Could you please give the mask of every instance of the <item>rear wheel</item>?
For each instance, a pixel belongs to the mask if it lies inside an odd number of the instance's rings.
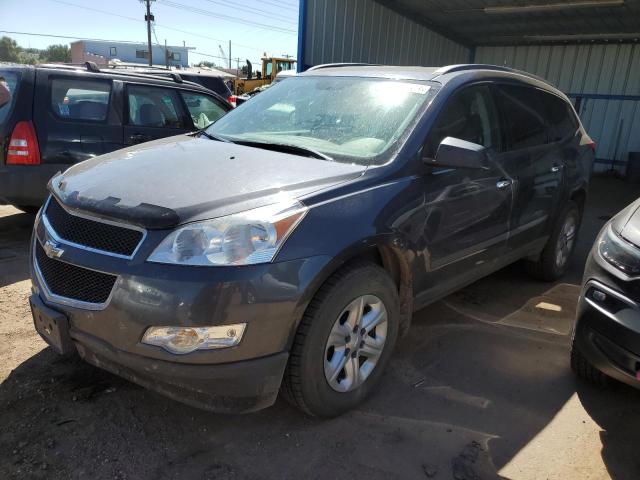
[[[399,312],[397,292],[394,283],[383,269],[373,263],[359,263],[346,267],[335,274],[326,282],[311,302],[302,320],[295,338],[284,380],[283,393],[290,402],[312,416],[331,417],[339,415],[353,408],[369,395],[379,380],[392,352],[397,337]]]
[[[551,235],[538,260],[526,262],[527,272],[535,278],[545,281],[552,281],[556,280],[564,275],[569,267],[571,256],[575,247],[578,231],[580,224],[580,210],[575,202],[569,201],[559,217]]]

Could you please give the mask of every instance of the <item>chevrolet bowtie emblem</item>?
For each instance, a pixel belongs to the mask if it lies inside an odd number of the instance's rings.
[[[59,258],[63,255],[64,251],[55,241],[51,240],[47,240],[43,246],[44,251],[49,258]]]

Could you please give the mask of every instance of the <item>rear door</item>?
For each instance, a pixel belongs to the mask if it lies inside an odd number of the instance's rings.
[[[191,131],[194,127],[177,89],[152,85],[127,83],[125,87],[125,110],[127,118],[124,129],[124,139],[126,145],[132,145],[152,140],[184,133]]]
[[[417,285],[424,293],[439,289],[448,290],[453,285],[460,285],[500,257],[506,247],[512,198],[511,183],[494,159],[501,153],[503,138],[499,117],[489,87],[483,83],[466,87],[451,96],[439,114],[424,147],[426,156],[433,159],[441,141],[448,136],[486,146],[491,165],[486,169],[458,169],[437,167],[425,175],[426,220],[424,226],[425,249],[423,253],[427,270],[427,275],[422,285]]]
[[[40,144],[41,160],[42,164],[53,164],[70,165],[121,148],[123,144],[123,133],[118,96],[112,79],[105,75],[96,75],[83,72],[59,71],[38,68],[34,115],[34,121]]]
[[[514,183],[514,204],[510,224],[509,248],[514,249],[524,248],[542,240],[547,234],[560,198],[564,165],[561,151],[553,140],[548,119],[547,93],[536,88],[522,85],[498,84],[495,88],[495,93],[504,121],[507,138],[507,148],[505,154],[501,156],[501,165]]]

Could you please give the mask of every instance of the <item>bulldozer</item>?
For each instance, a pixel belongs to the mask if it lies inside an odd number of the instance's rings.
[[[289,58],[267,57],[262,57],[262,69],[254,78],[251,61],[247,60],[247,78],[239,78],[234,80],[233,85],[233,91],[234,95],[241,95],[252,91],[258,88],[272,83],[279,72],[294,69],[295,60]]]

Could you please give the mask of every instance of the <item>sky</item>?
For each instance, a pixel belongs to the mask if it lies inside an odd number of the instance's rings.
[[[152,40],[164,45],[165,38],[168,45],[182,45],[184,41],[187,46],[196,47],[189,54],[189,62],[210,61],[221,64],[219,44],[228,56],[228,40],[232,42],[232,58],[239,57],[242,65],[247,58],[257,65],[264,52],[279,56],[285,54],[295,57],[297,52],[298,0],[180,0],[154,0],[151,7],[155,18],[155,35]],[[77,0],[0,0],[0,36],[5,35],[15,39],[21,47],[44,48],[51,44],[66,43],[82,38],[146,42],[145,5],[139,0],[115,0],[99,1]],[[67,36],[73,39],[7,33],[5,31]]]

